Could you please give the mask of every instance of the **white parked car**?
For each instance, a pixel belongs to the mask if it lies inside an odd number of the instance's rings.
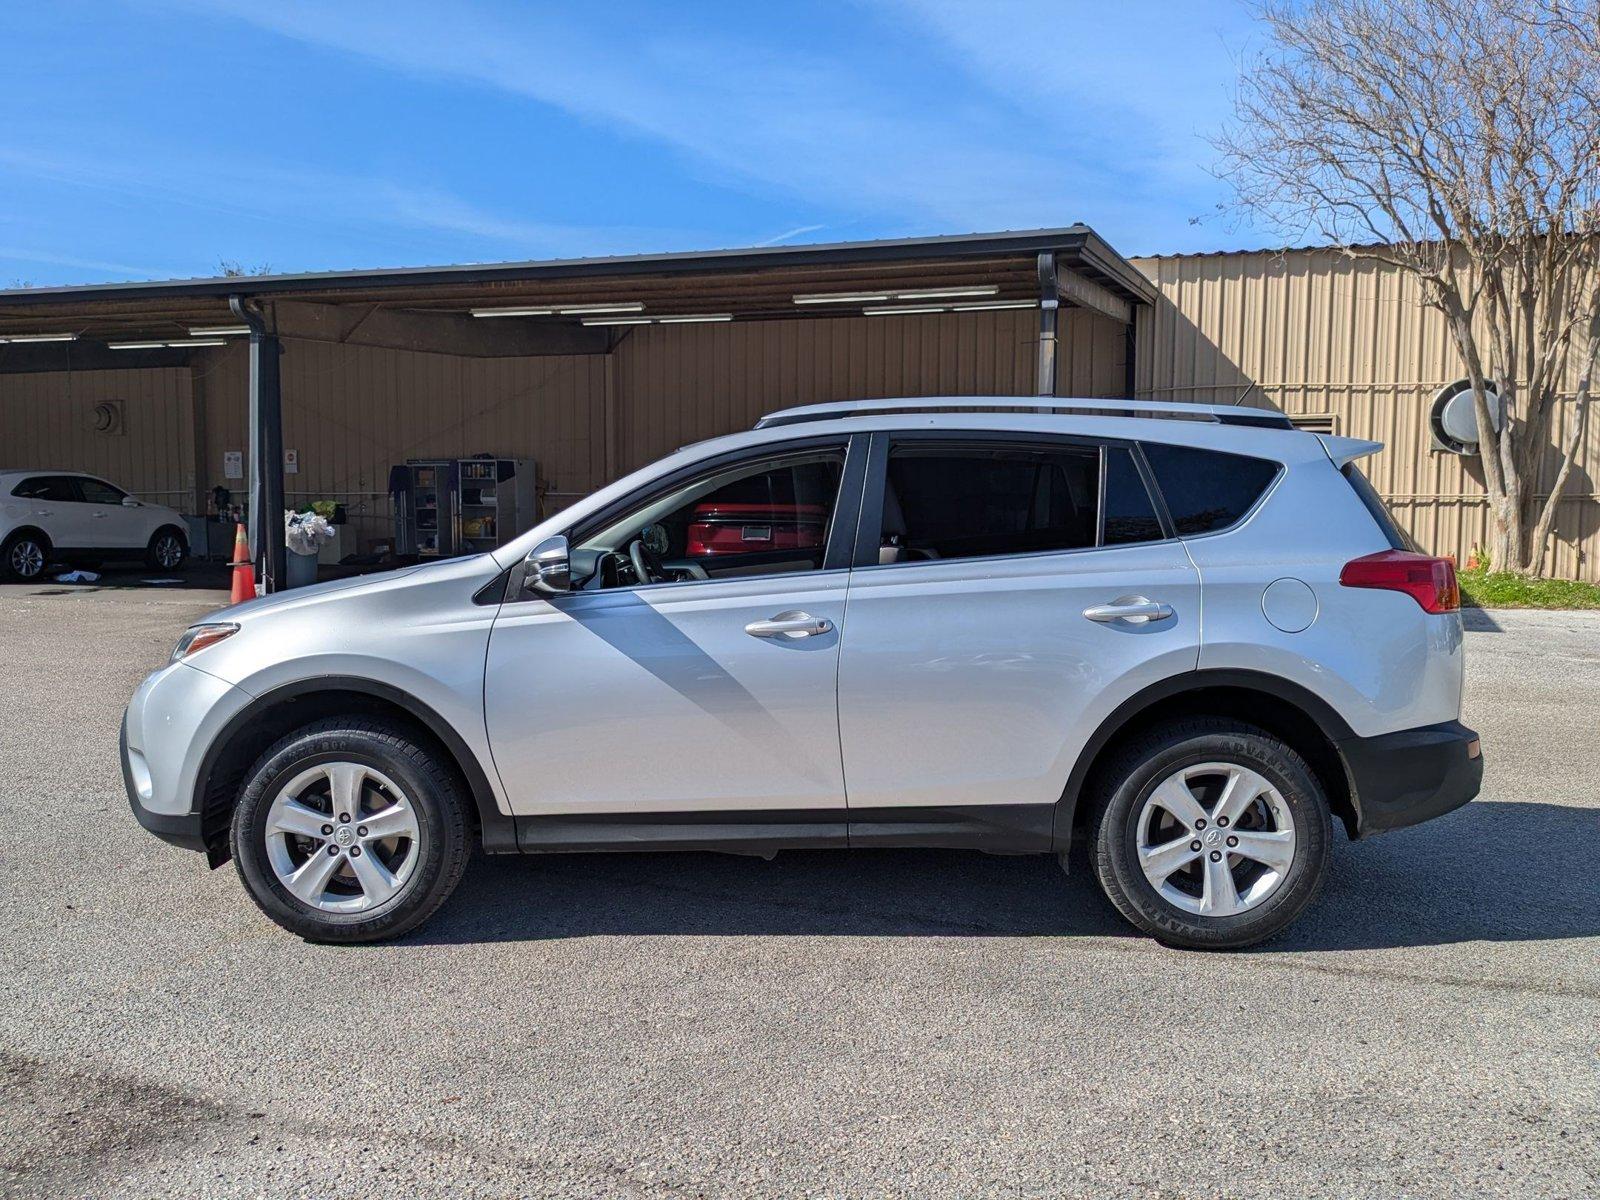
[[[39,579],[51,561],[90,565],[108,559],[140,559],[153,569],[170,572],[181,568],[189,553],[184,519],[175,509],[141,501],[103,479],[80,472],[0,470],[0,576],[17,582]]]
[[[1354,838],[1415,824],[1467,803],[1478,791],[1484,766],[1477,734],[1460,723],[1464,641],[1452,564],[1411,548],[1354,464],[1378,444],[1299,431],[1273,412],[1132,402],[969,398],[828,404],[771,415],[755,430],[690,447],[602,489],[493,553],[289,591],[230,608],[193,627],[129,702],[121,738],[125,782],[137,819],[156,835],[237,865],[245,887],[272,920],[307,938],[348,943],[401,934],[428,917],[457,884],[474,845],[492,853],[713,848],[762,855],[789,848],[921,846],[1066,856],[1080,844],[1111,902],[1138,928],[1176,946],[1242,947],[1279,931],[1310,903],[1328,869],[1335,823]]]

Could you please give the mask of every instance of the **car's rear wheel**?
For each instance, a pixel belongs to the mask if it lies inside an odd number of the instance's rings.
[[[14,581],[29,582],[41,578],[49,559],[50,549],[48,543],[39,535],[28,532],[20,532],[9,537],[0,548],[0,575]]]
[[[176,571],[182,567],[188,555],[187,543],[182,533],[175,528],[166,527],[159,530],[153,535],[147,548],[146,564],[149,568],[167,571]]]
[[[399,728],[367,720],[330,718],[294,732],[268,749],[251,772],[231,821],[231,850],[243,883],[261,909],[283,928],[313,941],[362,942],[397,936],[426,920],[457,886],[468,857],[466,810],[459,782],[436,752]]]
[[[1157,727],[1122,749],[1101,775],[1089,845],[1095,873],[1111,902],[1137,927],[1168,944],[1191,948],[1238,948],[1271,937],[1292,922],[1314,898],[1324,878],[1332,835],[1328,801],[1313,771],[1292,747],[1260,728],[1221,719],[1193,719]]]

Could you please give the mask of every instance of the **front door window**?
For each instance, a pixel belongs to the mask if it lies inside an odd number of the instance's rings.
[[[575,588],[586,591],[690,580],[717,580],[818,571],[823,568],[843,471],[844,451],[838,448],[743,462],[667,488],[582,540],[573,553]]]

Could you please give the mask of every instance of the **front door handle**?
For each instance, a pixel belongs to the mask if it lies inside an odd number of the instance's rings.
[[[833,629],[833,624],[827,619],[814,617],[802,611],[794,610],[778,614],[771,619],[754,621],[745,626],[745,632],[752,636],[763,638],[785,637],[791,639],[798,639],[828,633]]]
[[[1172,607],[1164,603],[1150,600],[1142,596],[1123,596],[1107,604],[1088,607],[1083,610],[1083,616],[1092,621],[1103,623],[1125,621],[1131,624],[1142,624],[1171,617],[1173,613]]]

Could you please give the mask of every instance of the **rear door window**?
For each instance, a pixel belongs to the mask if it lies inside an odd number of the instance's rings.
[[[1099,449],[1092,446],[1039,447],[989,443],[929,443],[910,441],[893,445],[888,462],[878,562],[884,563],[1037,553],[1093,547],[1098,544]]]
[[[1203,534],[1229,528],[1244,518],[1274,481],[1281,467],[1277,462],[1232,453],[1161,443],[1144,443],[1143,450],[1179,535]]]
[[[125,495],[121,490],[101,480],[81,476],[77,481],[84,502],[111,505],[120,505]]]
[[[1104,500],[1103,545],[1116,545],[1159,540],[1163,535],[1159,519],[1143,478],[1135,463],[1132,450],[1122,446],[1110,446],[1106,450]]]

